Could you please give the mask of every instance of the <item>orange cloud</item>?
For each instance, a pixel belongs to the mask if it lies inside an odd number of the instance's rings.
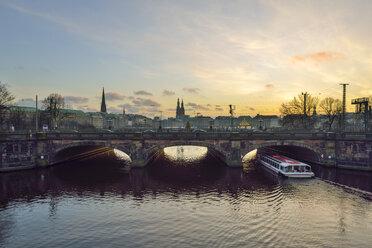
[[[297,55],[293,56],[291,61],[293,64],[305,62],[309,62],[317,66],[321,64],[322,64],[334,61],[345,59],[345,57],[344,55],[340,53],[330,52],[319,52],[317,53],[313,53],[302,56]]]

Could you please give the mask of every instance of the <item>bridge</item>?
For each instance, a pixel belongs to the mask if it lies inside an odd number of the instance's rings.
[[[160,132],[148,133],[142,132],[120,133],[51,133],[15,134],[0,134],[0,171],[41,167],[63,162],[58,154],[69,149],[86,146],[97,146],[117,149],[127,154],[132,159],[132,167],[140,167],[145,166],[153,154],[160,149],[167,147],[183,145],[203,146],[220,154],[228,166],[237,167],[242,167],[242,156],[256,149],[269,148],[298,155],[310,162],[316,163],[321,165],[355,169],[372,170],[372,134],[364,133],[309,133],[287,132],[283,133],[253,132],[202,132],[198,133],[186,132]]]

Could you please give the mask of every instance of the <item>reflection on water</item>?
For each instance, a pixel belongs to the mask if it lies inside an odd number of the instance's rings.
[[[191,146],[177,146],[175,147],[169,147],[159,151],[154,156],[154,158],[150,164],[148,164],[149,172],[152,176],[165,182],[172,183],[182,183],[186,182],[189,183],[197,181],[215,180],[223,175],[226,168],[217,155],[205,147]]]
[[[106,157],[63,165],[44,170],[0,174],[0,247],[177,247],[369,247],[372,241],[372,201],[368,198],[362,197],[341,187],[317,179],[309,180],[285,180],[269,176],[256,165],[252,166],[248,172],[244,172],[240,169],[227,168],[210,161],[206,155],[207,160],[199,161],[193,168],[200,167],[214,179],[204,176],[196,180],[185,180],[181,183],[174,183],[172,178],[185,179],[198,174],[177,174],[177,170],[167,171],[163,169],[176,167],[159,167],[152,165],[142,169],[133,169],[127,173],[122,173],[115,160],[110,160]],[[160,177],[152,172],[157,170],[168,173],[167,177]],[[94,167],[105,168],[97,173],[91,171]],[[342,180],[343,176],[339,176],[337,180]]]
[[[172,161],[178,161],[191,162],[203,159],[206,157],[209,148],[197,146],[172,146],[174,147],[170,147],[164,148],[164,154],[166,158]]]

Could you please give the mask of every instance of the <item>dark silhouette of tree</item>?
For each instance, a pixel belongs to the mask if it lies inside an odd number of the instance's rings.
[[[4,84],[0,81],[0,125],[4,124],[5,120],[5,114],[7,107],[6,105],[10,105],[15,98],[10,92]]]
[[[303,95],[299,94],[298,96],[293,98],[294,99],[286,103],[282,103],[281,107],[280,108],[280,112],[284,117],[285,115],[298,114],[296,115],[304,114],[304,108],[305,104]],[[310,94],[307,94],[306,101],[306,115],[309,116],[311,115],[314,108],[318,105],[319,101],[318,97],[314,97]]]
[[[333,97],[327,97],[320,102],[320,108],[324,111],[328,118],[329,131],[330,130],[332,129],[332,124],[333,124],[335,119],[342,113],[342,104],[341,100],[332,98]]]
[[[319,100],[317,97],[313,97],[311,94],[307,94],[306,101],[306,111],[305,106],[304,95],[300,94],[294,98],[290,101],[285,103],[281,103],[280,112],[283,117],[283,123],[282,121],[283,126],[289,126],[292,128],[298,128],[300,125],[303,128],[307,128],[313,124],[313,120],[309,117],[313,114],[312,112],[318,104]]]
[[[43,100],[43,105],[45,109],[45,112],[47,112],[49,116],[50,126],[51,129],[56,129],[58,126],[59,122],[63,117],[62,112],[61,110],[65,108],[64,98],[60,95],[56,93],[53,93]]]

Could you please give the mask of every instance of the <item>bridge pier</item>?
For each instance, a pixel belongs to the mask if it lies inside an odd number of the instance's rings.
[[[242,168],[243,166],[242,160],[228,160],[230,161],[226,161],[226,163],[229,167]]]
[[[144,159],[136,159],[134,160],[132,159],[131,167],[134,168],[138,168],[145,167],[147,161]]]
[[[243,167],[242,159],[241,154],[242,156],[242,152],[241,149],[237,148],[231,148],[231,150],[226,154],[225,152],[225,160],[226,164],[230,167],[235,167],[240,168],[238,167]]]

